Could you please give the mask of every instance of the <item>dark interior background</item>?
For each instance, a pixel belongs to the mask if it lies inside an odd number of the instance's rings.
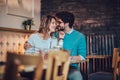
[[[74,28],[86,34],[95,33],[99,33],[103,34],[110,33],[116,34],[116,40],[118,40],[114,42],[116,42],[115,48],[116,47],[120,46],[120,35],[119,37],[120,29],[120,0],[41,0],[41,17],[43,17],[45,15],[53,15],[57,12],[64,11],[68,11],[72,12],[75,16],[76,18],[74,26]]]
[[[41,0],[41,16],[42,16],[50,14],[54,15],[56,12],[63,11],[69,11],[73,13],[75,15],[76,19],[75,24],[74,23],[75,28],[81,31],[93,31],[97,29],[98,31],[102,30],[103,31],[113,31],[114,29],[115,33],[117,30],[119,33],[120,27],[120,0]]]
[[[112,56],[114,46],[115,47],[120,47],[120,0],[41,0],[41,17],[42,17],[46,15],[53,15],[58,12],[63,11],[68,11],[72,12],[75,16],[76,18],[74,26],[74,28],[81,32],[85,34],[86,38],[87,46],[87,55],[108,55]],[[108,58],[102,59],[94,59],[94,58],[89,60],[89,69],[87,72],[87,73],[91,73],[99,71],[106,71],[111,72],[112,70],[111,66],[112,62],[112,57]],[[83,70],[84,77],[83,75],[84,80],[87,80],[86,74],[87,75]]]

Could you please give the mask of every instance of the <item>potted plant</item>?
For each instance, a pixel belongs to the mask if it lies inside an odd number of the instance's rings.
[[[22,25],[23,23],[25,30],[31,30],[31,25],[34,25],[34,23],[33,19],[28,19],[24,21],[23,21]]]

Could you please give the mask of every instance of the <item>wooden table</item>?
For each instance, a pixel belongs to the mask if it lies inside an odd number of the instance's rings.
[[[89,55],[88,54],[87,59],[96,59],[94,58],[98,59],[103,58],[107,58],[111,56],[112,55]]]

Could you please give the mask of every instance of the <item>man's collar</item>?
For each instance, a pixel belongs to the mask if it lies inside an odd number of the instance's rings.
[[[73,32],[73,28],[68,32],[67,33],[67,34],[71,34]]]

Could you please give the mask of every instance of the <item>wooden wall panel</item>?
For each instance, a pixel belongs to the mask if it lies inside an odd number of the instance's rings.
[[[35,31],[29,31],[16,29],[6,28],[0,28],[0,62],[4,61],[2,62],[6,61],[6,53],[8,50],[12,51],[16,51],[18,53],[22,52],[23,53],[24,53],[24,49],[23,44],[24,46],[25,41],[27,41],[29,35]]]

